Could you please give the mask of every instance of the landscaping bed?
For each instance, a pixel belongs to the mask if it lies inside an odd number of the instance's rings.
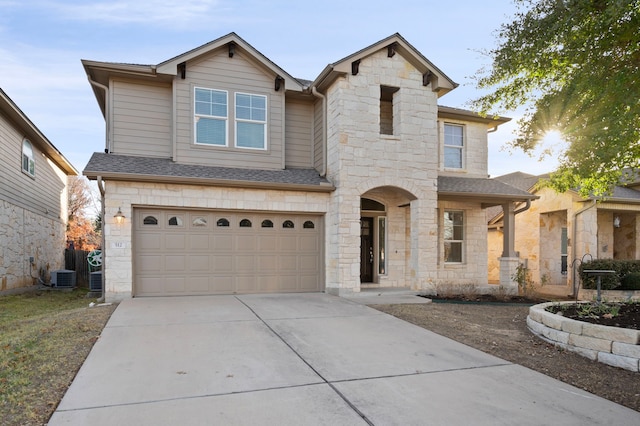
[[[618,303],[608,302],[599,304],[593,303],[573,303],[553,305],[547,308],[548,311],[572,319],[593,324],[597,324],[605,326],[625,328],[640,330],[640,302],[628,303]]]

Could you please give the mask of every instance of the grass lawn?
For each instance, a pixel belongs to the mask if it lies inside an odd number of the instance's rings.
[[[89,303],[96,300],[86,297],[87,290],[78,289],[71,291],[52,290],[34,291],[16,295],[0,296],[0,423],[10,425],[39,425],[46,424],[103,329],[115,306],[89,307]]]

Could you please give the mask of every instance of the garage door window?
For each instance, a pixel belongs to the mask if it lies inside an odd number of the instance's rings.
[[[158,221],[156,217],[152,216],[146,216],[143,220],[143,224],[146,225],[158,225]]]
[[[293,229],[295,227],[294,223],[290,220],[286,220],[285,222],[284,220],[282,227],[286,229]]]
[[[242,227],[252,227],[252,222],[248,219],[244,219],[240,221],[239,226]]]
[[[169,226],[183,226],[183,220],[181,217],[177,216],[173,216],[169,218],[168,223]]]
[[[274,226],[272,221],[267,219],[268,220],[263,220],[261,226],[263,228],[273,228],[273,226]]]
[[[197,217],[192,220],[192,226],[197,227],[206,227],[207,225],[207,219],[203,217]]]
[[[314,223],[311,221],[305,221],[303,225],[303,228],[306,229],[314,229],[315,227]]]
[[[229,221],[225,218],[221,218],[217,221],[216,225],[219,227],[229,227],[230,225]]]

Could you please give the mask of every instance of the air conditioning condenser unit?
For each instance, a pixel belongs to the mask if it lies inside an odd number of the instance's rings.
[[[53,287],[60,288],[74,288],[76,285],[76,272],[72,270],[57,270],[51,272],[51,282]]]

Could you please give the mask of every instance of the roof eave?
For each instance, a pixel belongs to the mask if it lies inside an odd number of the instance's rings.
[[[98,176],[105,180],[140,182],[170,183],[177,184],[191,184],[221,187],[227,187],[257,189],[286,190],[293,191],[318,192],[331,192],[335,190],[334,186],[330,184],[324,184],[316,185],[274,182],[251,181],[226,179],[216,179],[196,177],[173,176],[130,173],[118,173],[84,170],[83,175],[90,179],[97,179]]]
[[[68,175],[78,175],[79,173],[75,168],[53,144],[48,139],[26,115],[9,97],[1,88],[0,90],[0,110],[4,111],[8,117],[18,125],[24,133],[24,135],[42,151],[62,170]]]

